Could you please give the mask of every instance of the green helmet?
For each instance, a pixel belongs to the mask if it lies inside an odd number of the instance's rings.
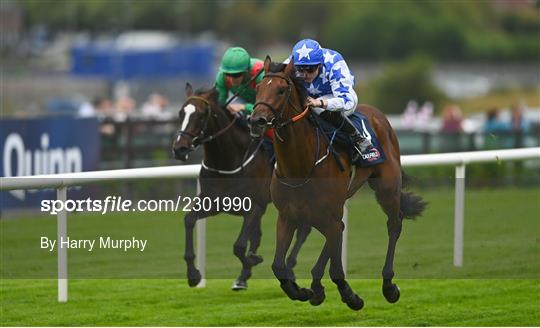
[[[221,63],[220,68],[224,73],[229,74],[233,74],[247,71],[249,69],[250,61],[250,57],[248,53],[244,48],[238,47],[232,47],[227,50],[224,54]]]

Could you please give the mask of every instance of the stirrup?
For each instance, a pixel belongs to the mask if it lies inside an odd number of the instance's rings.
[[[363,139],[357,141],[355,147],[356,148],[361,152],[359,153],[365,154],[369,152],[373,147],[373,146],[369,139],[365,138],[361,138]]]
[[[354,163],[358,161],[361,155],[363,159],[367,159],[368,161],[372,161],[378,159],[380,156],[378,151],[369,140],[365,139],[364,140],[368,141],[363,144],[362,146],[359,142],[353,145],[354,150],[352,156],[352,162]]]

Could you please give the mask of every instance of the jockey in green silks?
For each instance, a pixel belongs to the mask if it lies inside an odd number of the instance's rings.
[[[219,104],[224,106],[233,94],[237,94],[237,99],[226,106],[232,114],[242,111],[249,115],[252,112],[256,94],[256,85],[261,82],[264,74],[263,68],[264,62],[255,58],[251,58],[247,51],[243,48],[239,47],[233,47],[228,49],[224,54],[216,78],[216,88],[219,94]]]

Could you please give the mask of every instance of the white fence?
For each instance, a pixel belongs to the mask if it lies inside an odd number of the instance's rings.
[[[85,172],[63,174],[0,178],[0,190],[57,188],[57,199],[66,201],[67,187],[83,185],[93,183],[164,178],[196,178],[200,170],[200,165],[180,165],[163,167]],[[465,166],[470,163],[508,161],[540,158],[540,147],[518,149],[452,153],[402,156],[401,160],[403,167],[417,166],[454,165],[456,168],[454,228],[454,266],[463,266],[463,237],[464,215],[465,175]],[[66,302],[68,298],[67,277],[67,248],[58,247],[58,302]],[[205,220],[197,222],[197,263],[203,277],[201,287],[204,287],[205,261]],[[65,210],[58,213],[57,222],[57,236],[58,240],[67,238],[67,214]],[[344,253],[346,256],[346,235],[344,235]],[[344,222],[348,221],[345,213]],[[346,268],[346,259],[344,263]]]

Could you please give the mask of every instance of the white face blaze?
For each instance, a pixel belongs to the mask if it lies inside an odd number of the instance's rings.
[[[181,130],[184,131],[187,126],[189,122],[189,119],[192,113],[194,113],[196,110],[195,106],[191,104],[187,104],[183,109],[185,114],[181,127]]]

